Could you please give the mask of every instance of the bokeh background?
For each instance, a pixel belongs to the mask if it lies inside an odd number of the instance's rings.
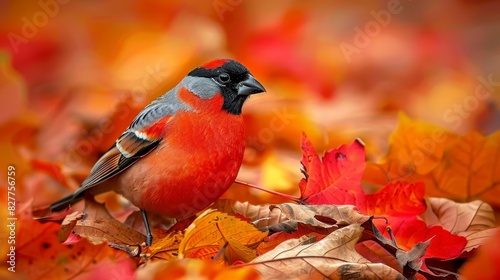
[[[259,1],[242,0],[166,1],[155,0],[135,1],[110,0],[106,1],[56,0],[24,1],[5,0],[0,2],[0,150],[2,166],[15,163],[18,173],[18,200],[33,199],[34,208],[45,206],[78,186],[99,156],[103,154],[143,107],[175,85],[189,70],[213,58],[228,57],[242,61],[267,89],[267,93],[252,97],[244,107],[248,138],[244,165],[239,175],[240,180],[290,194],[297,194],[300,177],[300,137],[304,131],[319,151],[330,149],[359,137],[366,143],[368,160],[376,160],[386,153],[389,133],[396,127],[398,112],[462,133],[473,129],[488,134],[500,128],[500,51],[500,3],[496,1],[412,1],[408,0],[364,1]],[[235,186],[224,196],[254,203],[279,202],[281,198],[239,186]],[[121,202],[115,195],[105,195],[109,207],[119,207]]]

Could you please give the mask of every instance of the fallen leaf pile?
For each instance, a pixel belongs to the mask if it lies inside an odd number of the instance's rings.
[[[418,174],[416,165],[412,167],[413,173],[399,177],[389,177],[390,167],[403,164],[400,160],[411,150],[406,142],[398,142],[402,137],[425,138],[432,132],[426,124],[419,123],[402,116],[400,126],[391,136],[392,141],[389,154],[378,163],[369,162],[370,169],[366,169],[364,144],[359,140],[328,151],[323,156],[319,156],[305,134],[301,140],[303,176],[298,185],[301,195],[295,202],[265,205],[257,205],[222,198],[183,228],[167,230],[155,229],[154,243],[149,247],[143,247],[145,238],[140,229],[121,223],[106,210],[105,206],[87,197],[85,210],[66,215],[60,226],[44,217],[41,223],[32,219],[29,204],[23,205],[18,240],[19,269],[29,277],[66,278],[97,273],[108,263],[112,263],[115,270],[107,273],[119,273],[121,278],[134,277],[146,279],[172,274],[206,273],[215,277],[248,277],[259,276],[264,279],[325,277],[333,280],[355,274],[357,278],[400,279],[404,278],[437,279],[453,277],[460,272],[463,263],[477,253],[478,248],[498,233],[494,210],[487,202],[465,198],[463,203],[440,197],[427,196],[427,179],[443,161],[448,162],[459,155],[448,153],[469,136],[450,135],[454,140],[440,148],[440,155],[427,155],[426,162],[431,165]],[[459,162],[463,165],[490,166],[476,157],[465,157]],[[363,187],[365,183],[379,184],[379,190],[371,194],[366,193]],[[499,142],[492,142],[488,149],[498,149]],[[53,269],[48,263],[55,265],[61,262],[67,264]],[[482,145],[475,149],[479,155],[486,146]],[[495,182],[486,182],[487,177],[480,182],[494,186]],[[370,179],[384,177],[386,182]],[[495,205],[495,197],[489,199]]]

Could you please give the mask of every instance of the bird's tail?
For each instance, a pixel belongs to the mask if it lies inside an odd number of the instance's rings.
[[[79,201],[83,198],[83,195],[73,193],[55,202],[50,205],[50,211],[55,212],[63,210],[67,208],[71,205]]]

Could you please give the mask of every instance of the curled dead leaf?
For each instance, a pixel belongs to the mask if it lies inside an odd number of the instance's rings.
[[[64,220],[58,233],[58,237],[60,241],[66,240],[70,234],[72,232],[86,239],[93,244],[100,244],[104,242],[125,245],[137,245],[143,243],[145,239],[144,235],[136,230],[121,223],[111,216],[111,215],[103,205],[98,203],[91,197],[85,197],[85,208],[84,213],[79,212],[75,212],[67,216]]]
[[[285,203],[283,204],[270,206],[270,210],[279,209],[280,211],[289,221],[274,226],[270,229],[276,231],[280,229],[289,231],[297,228],[297,223],[301,223],[307,226],[326,229],[334,229],[351,224],[357,223],[361,224],[369,220],[371,216],[366,216],[358,212],[355,206],[351,205],[301,205],[289,203]]]
[[[395,256],[390,252],[383,247],[386,245],[382,245],[373,240],[365,240],[367,241],[357,243],[355,247],[356,251],[371,262],[374,263],[383,263],[389,266],[399,272],[403,274],[403,270],[399,264],[399,263]]]
[[[399,249],[396,252],[396,257],[401,268],[403,267],[404,275],[408,277],[412,277],[416,272],[419,272],[422,265],[422,257],[424,256],[427,249],[432,239],[432,237],[426,241],[417,243],[411,250],[407,252],[403,250]]]
[[[352,224],[333,232],[321,240],[315,243],[311,243],[312,239],[305,236],[301,238],[297,239],[288,240],[280,244],[276,248],[253,260],[249,265],[258,270],[261,275],[267,279],[314,279],[318,278],[323,279],[342,279],[346,277],[354,277],[358,279],[369,279],[373,278],[392,279],[405,279],[401,274],[389,266],[382,264],[374,264],[370,262],[355,251],[354,247],[361,236],[364,229],[358,224]]]
[[[222,212],[226,213],[230,215],[240,214],[248,218],[252,221],[258,221],[256,224],[257,227],[264,227],[274,225],[286,220],[286,218],[283,214],[278,211],[273,211],[268,207],[271,206],[267,204],[259,205],[253,205],[248,202],[242,202],[225,199],[220,199],[213,204],[211,208],[216,209]]]
[[[77,222],[76,226],[74,228],[74,232],[78,235],[87,239],[93,244],[100,244],[104,242],[129,245],[137,245],[143,243],[145,239],[145,236],[137,231],[115,220],[101,219],[85,219]]]
[[[440,198],[432,197],[428,199],[430,207],[423,215],[428,225],[439,225],[454,234],[467,238],[467,244],[463,250],[464,252],[468,252],[480,246],[487,240],[496,234],[496,221],[495,214],[491,206],[485,202],[478,200],[466,203],[458,203],[445,198]]]

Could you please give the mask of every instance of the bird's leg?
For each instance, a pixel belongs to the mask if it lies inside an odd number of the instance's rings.
[[[151,246],[153,238],[151,232],[149,225],[149,224],[146,212],[145,210],[141,209],[142,214],[144,223],[145,224],[146,234],[146,246]]]

